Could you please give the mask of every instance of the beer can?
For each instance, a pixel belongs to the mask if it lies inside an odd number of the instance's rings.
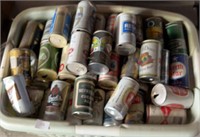
[[[114,92],[107,103],[104,109],[104,110],[108,115],[112,117],[116,120],[123,120],[129,109],[132,101],[137,93],[139,89],[139,85],[137,81],[136,81],[131,78],[127,77],[123,77],[119,82]]]
[[[147,40],[143,41],[140,53],[139,66],[139,79],[144,82],[152,83],[156,83],[160,81],[160,75],[161,67],[160,69],[161,63],[160,64],[161,56],[161,43],[159,41],[150,39],[151,40]]]
[[[42,46],[44,42],[45,43],[49,41],[50,31],[51,26],[52,22],[52,19],[48,19],[50,20],[47,20],[45,26],[41,40],[41,44]]]
[[[163,41],[164,43],[163,36],[163,21],[161,17],[149,17],[151,18],[147,18],[145,21],[145,29],[146,39],[153,39],[157,40],[161,42],[161,46],[163,47]]]
[[[110,57],[112,49],[112,42],[113,42],[111,33],[107,32],[109,31],[100,30],[95,32],[94,32],[93,36],[91,49],[90,54],[90,61],[88,65],[89,70],[93,73],[96,74],[106,74],[109,70]]]
[[[27,116],[35,112],[33,105],[30,100],[26,87],[26,84],[24,76],[21,74],[18,75],[5,77],[3,80],[4,85],[9,99],[12,105],[13,109],[17,112],[19,116]]]
[[[75,79],[74,90],[73,100],[72,107],[72,115],[80,119],[89,119],[93,117],[93,110],[94,92],[95,86],[94,79],[90,78],[92,77],[84,76],[79,76],[79,77]]]
[[[136,42],[138,47],[141,47],[142,42],[144,38],[143,35],[143,20],[141,16],[140,15],[136,15]]]
[[[176,53],[175,55],[175,53],[170,56],[169,74],[169,84],[175,86],[177,86],[185,88],[189,88],[190,86],[189,72],[188,55],[184,54]]]
[[[96,14],[95,24],[94,31],[94,32],[100,30],[104,30],[105,28],[106,20],[104,16],[105,15],[100,14]]]
[[[46,42],[48,43],[44,43],[44,45],[41,45],[39,56],[38,64],[37,75],[38,79],[41,79],[43,81],[47,81],[45,82],[56,80],[57,78],[58,61],[60,56],[59,49],[54,47],[50,45],[50,43]]]
[[[72,73],[75,75],[82,75],[86,73],[87,71],[87,59],[89,52],[90,45],[91,39],[90,34],[84,31],[77,31],[73,33],[72,34],[70,42],[69,53],[67,61],[67,69]]]
[[[64,48],[62,47],[66,46],[67,42],[69,38],[70,30],[71,18],[71,14],[68,8],[61,6],[62,7],[58,7],[55,11],[54,15],[52,19],[52,21],[49,32],[49,34],[50,32],[49,41],[52,45],[53,46],[57,48]]]
[[[90,119],[85,120],[84,119],[83,124],[90,125],[102,125],[103,123],[103,115],[104,109],[103,111],[105,100],[105,91],[101,89],[95,89],[94,97],[93,108],[93,117]]]
[[[98,84],[99,87],[106,90],[114,90],[116,88],[118,81],[119,72],[120,66],[119,67],[120,60],[120,56],[114,52],[111,53],[111,58],[110,71],[108,73],[99,75]]]
[[[132,14],[128,13],[122,13],[117,16],[115,26],[116,24],[116,45],[115,49],[118,54],[126,56],[134,53],[136,49],[136,34],[135,36],[136,30],[136,16]]]
[[[28,85],[30,85],[31,79],[30,61],[30,55],[31,51],[28,49],[22,48],[24,49],[14,48],[9,52],[10,57],[10,61],[11,75],[14,75],[23,74],[25,78],[27,86]]]
[[[158,106],[166,106],[176,108],[183,108],[187,109],[191,107],[193,103],[194,99],[194,96],[191,90],[183,88],[172,86],[165,85],[161,84],[156,84],[153,88],[151,92],[151,98],[153,103]]]
[[[129,55],[123,62],[124,62],[122,66],[121,73],[120,78],[121,76],[121,78],[125,76],[130,77],[136,79],[138,78],[139,68],[139,64],[138,64],[140,53],[140,49],[138,48],[136,48],[136,50],[133,55]]]
[[[162,51],[161,56],[162,54],[161,59],[161,77],[160,82],[164,84],[168,84],[169,78],[169,57],[170,55],[169,50],[165,49],[162,49]]]
[[[73,83],[76,77],[75,75],[68,71],[67,66],[66,62],[67,63],[69,48],[69,44],[62,49],[62,53],[61,57],[59,70],[58,73],[58,77],[59,79],[68,81],[69,83]]]
[[[147,105],[146,110],[147,114],[146,112],[146,119],[147,119],[146,123],[149,124],[185,124],[186,122],[187,117],[187,113],[185,109],[170,108],[170,107],[165,106],[159,107],[152,105]]]
[[[36,53],[31,50],[30,53],[30,71],[32,79],[34,79],[36,76],[38,64],[38,58],[36,54],[34,54]]]
[[[96,8],[95,7],[90,1],[86,0],[82,1],[81,0],[78,4],[76,12],[74,21],[72,31],[73,34],[76,31],[83,31],[83,30],[89,33],[90,34],[92,34],[93,33],[95,17]]]
[[[115,30],[115,26],[116,18],[118,14],[114,14],[116,13],[112,14],[108,17],[108,19],[106,27],[106,31],[110,32],[114,37]]]

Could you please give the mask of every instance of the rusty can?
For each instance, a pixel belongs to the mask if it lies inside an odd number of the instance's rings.
[[[151,98],[153,103],[158,106],[166,106],[176,108],[185,108],[187,109],[191,107],[193,103],[194,99],[194,96],[191,90],[183,88],[172,86],[165,85],[161,84],[156,84],[153,88],[151,92]]]
[[[144,82],[151,83],[156,83],[160,81],[160,75],[161,67],[160,69],[161,63],[160,64],[161,56],[161,45],[159,41],[150,39],[152,40],[147,40],[143,41],[140,54],[139,65],[139,79]]]
[[[106,27],[106,30],[112,34],[114,37],[115,30],[115,26],[116,18],[118,14],[111,14],[108,19]]]
[[[96,14],[96,18],[95,23],[94,32],[100,30],[104,30],[105,28],[106,20],[103,14]]]
[[[104,110],[108,115],[112,117],[116,120],[123,120],[129,109],[132,101],[137,93],[139,89],[139,85],[137,81],[136,81],[131,78],[127,77],[123,77],[119,82],[114,92],[109,100],[106,105],[104,109]]]
[[[159,107],[152,105],[147,105],[146,110],[146,123],[149,124],[185,124],[186,122],[187,117],[187,113],[185,109],[170,108],[170,107],[165,106]]]

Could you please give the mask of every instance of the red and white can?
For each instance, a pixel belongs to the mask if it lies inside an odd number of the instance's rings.
[[[159,107],[152,105],[147,105],[146,110],[146,123],[149,124],[184,124],[186,121],[187,117],[187,113],[185,109],[180,109],[167,107],[165,106]]]
[[[183,108],[187,109],[191,107],[193,103],[194,99],[194,96],[191,90],[178,87],[165,85],[161,84],[156,84],[153,88],[151,92],[151,97],[153,104],[154,104],[158,106],[166,106],[176,108]]]
[[[111,14],[108,19],[106,27],[107,32],[108,30],[114,37],[115,30],[115,26],[116,18],[118,14]]]
[[[114,92],[109,100],[106,105],[104,109],[104,110],[108,115],[112,117],[116,120],[120,120],[124,119],[125,115],[127,114],[128,110],[129,109],[132,102],[139,89],[139,85],[137,81],[136,81],[131,78],[127,77],[123,77],[119,82]]]

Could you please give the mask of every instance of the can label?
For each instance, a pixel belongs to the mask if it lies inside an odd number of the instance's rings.
[[[133,23],[128,21],[124,21],[123,24],[122,28],[123,26],[122,32],[125,33],[134,33],[135,31],[135,27]]]

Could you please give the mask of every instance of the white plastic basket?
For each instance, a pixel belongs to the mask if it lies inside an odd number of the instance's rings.
[[[97,5],[97,11],[104,14],[126,12],[135,14],[139,14],[146,17],[151,16],[162,16],[166,20],[170,22],[175,21],[182,20],[185,26],[186,27],[189,47],[189,54],[192,58],[194,75],[195,87],[193,90],[194,94],[194,103],[192,107],[188,112],[188,119],[187,124],[183,125],[153,125],[149,124],[135,125],[127,125],[125,124],[118,127],[88,126],[84,125],[79,126],[75,126],[71,125],[65,121],[60,122],[56,121],[48,121],[50,124],[48,129],[42,129],[34,127],[37,119],[24,118],[14,117],[8,116],[5,112],[8,101],[4,88],[2,85],[2,77],[0,83],[0,102],[1,106],[0,117],[0,126],[8,130],[13,131],[18,131],[41,135],[46,136],[64,137],[81,136],[89,137],[98,136],[104,136],[139,137],[162,137],[176,136],[185,137],[192,137],[199,133],[200,109],[200,49],[197,32],[194,26],[191,21],[187,18],[179,14],[164,11],[142,8],[123,6]],[[46,20],[52,17],[55,9],[58,6],[49,6],[43,7],[32,8],[25,10],[18,15],[14,20],[11,27],[8,38],[7,43],[14,46],[15,48],[20,41],[20,37],[23,32],[22,31],[25,24],[28,20]],[[5,68],[1,68],[0,71],[1,76],[3,77],[7,76],[7,71],[9,68],[9,62],[5,63]],[[65,5],[72,10],[74,13],[76,9],[76,5]]]

